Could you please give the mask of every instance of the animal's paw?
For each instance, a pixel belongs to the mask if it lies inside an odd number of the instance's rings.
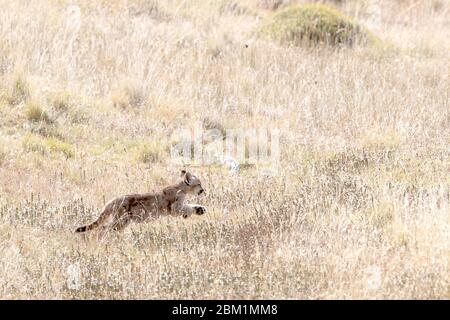
[[[195,206],[194,209],[195,207],[195,212],[197,215],[201,215],[205,213],[206,213],[206,208],[203,206]]]

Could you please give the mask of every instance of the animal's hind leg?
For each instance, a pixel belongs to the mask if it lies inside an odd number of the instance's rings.
[[[132,220],[128,217],[130,216],[126,216],[110,224],[101,226],[99,234],[102,239],[110,233],[115,234],[122,231],[128,226],[131,221]]]
[[[119,232],[123,230],[130,224],[131,220],[130,212],[119,219],[115,222],[114,222],[110,228],[114,231],[119,231]]]

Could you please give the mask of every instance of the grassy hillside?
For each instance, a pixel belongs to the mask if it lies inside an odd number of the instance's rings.
[[[0,217],[0,298],[450,298],[450,38],[450,0],[324,1],[370,30],[385,45],[373,47],[286,46],[259,35],[257,30],[290,4],[297,5],[308,1],[243,0],[239,1],[143,1],[0,0]],[[276,175],[266,176],[254,166],[243,167],[239,174],[232,174],[225,168],[217,165],[187,167],[201,178],[208,195],[194,200],[208,207],[208,214],[186,219],[166,218],[150,224],[134,224],[124,232],[99,239],[95,233],[83,236],[73,233],[75,228],[94,219],[106,201],[121,194],[156,191],[175,180],[181,168],[170,160],[171,133],[200,121],[205,127],[223,130],[229,128],[279,127],[280,131],[280,166]]]

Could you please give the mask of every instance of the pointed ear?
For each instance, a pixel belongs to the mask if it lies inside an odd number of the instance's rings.
[[[186,185],[190,185],[191,183],[192,175],[188,172],[186,172],[185,176],[184,181]]]
[[[186,174],[186,170],[181,170],[180,178],[181,177],[182,177]]]

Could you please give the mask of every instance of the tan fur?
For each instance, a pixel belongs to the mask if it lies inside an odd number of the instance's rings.
[[[97,220],[89,225],[77,228],[75,232],[85,232],[100,227],[112,230],[123,230],[131,221],[142,222],[158,218],[165,215],[174,216],[182,216],[186,218],[194,213],[200,215],[205,213],[205,207],[198,205],[190,205],[185,203],[187,195],[192,194],[199,195],[204,191],[202,187],[199,179],[190,173],[183,170],[181,173],[181,177],[180,181],[173,185],[166,187],[159,193],[136,194],[123,196],[113,199],[106,204]]]

